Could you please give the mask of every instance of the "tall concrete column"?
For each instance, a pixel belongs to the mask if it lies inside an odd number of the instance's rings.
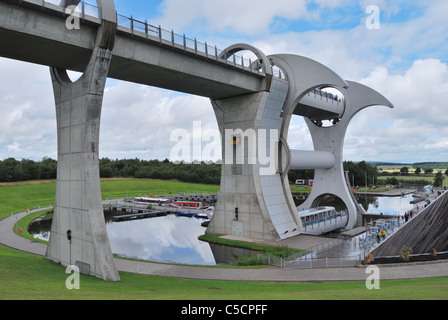
[[[253,68],[259,68],[267,75],[259,93],[212,101],[222,139],[223,164],[220,191],[214,214],[207,230],[208,233],[231,234],[254,239],[271,240],[275,241],[298,235],[297,221],[293,215],[283,192],[281,176],[278,169],[280,141],[280,131],[282,123],[282,112],[289,88],[289,83],[285,79],[273,78],[271,64],[265,55],[255,48],[240,43],[225,50],[226,54],[232,54],[240,50],[251,50],[259,59],[253,63]]]
[[[98,32],[96,43],[89,63],[82,76],[75,83],[70,80],[65,70],[51,68],[51,73],[56,105],[58,140],[58,175],[54,214],[49,243],[46,258],[65,265],[77,265],[82,273],[95,276],[108,281],[116,281],[120,280],[113,258],[105,223],[102,202],[99,171],[99,139],[101,110],[105,85],[112,56],[111,52],[113,48],[116,26],[116,15],[113,0],[108,1],[103,0],[97,2],[102,11],[103,22]]]

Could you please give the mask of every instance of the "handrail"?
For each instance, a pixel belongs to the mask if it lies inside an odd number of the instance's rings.
[[[308,92],[308,95],[311,95],[311,93],[314,93],[315,97],[320,96],[321,99],[326,98],[328,102],[328,100],[340,103],[344,102],[345,99],[344,96],[341,96],[335,95],[331,93],[318,88]]]
[[[251,59],[247,59],[240,55],[233,54],[225,59],[220,58],[224,50],[219,49],[215,46],[211,46],[205,42],[200,42],[195,39],[188,38],[184,35],[175,34],[173,30],[169,31],[164,29],[160,26],[155,26],[150,24],[146,21],[142,21],[117,13],[117,25],[121,27],[121,31],[127,32],[137,37],[141,37],[150,40],[156,41],[160,43],[167,43],[174,47],[180,48],[187,52],[193,53],[217,62],[224,62],[227,66],[232,66],[237,69],[264,76],[264,73],[260,70],[253,69],[253,64]],[[81,19],[85,19],[86,16],[97,18],[101,18],[101,9],[95,4],[90,3],[86,0],[80,0],[75,10]],[[280,79],[286,79],[285,74],[277,67],[271,66],[273,75]],[[46,8],[45,4],[49,3],[53,5],[61,7],[61,0],[40,0],[43,8]],[[36,4],[36,0],[22,0],[19,2],[27,2]]]

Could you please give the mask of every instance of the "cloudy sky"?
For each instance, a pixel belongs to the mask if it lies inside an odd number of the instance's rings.
[[[364,160],[397,162],[448,161],[448,18],[448,0],[419,1],[415,0],[244,0],[156,0],[115,0],[118,12],[162,27],[217,46],[222,49],[235,43],[243,42],[256,46],[267,54],[287,53],[305,56],[327,65],[345,79],[363,83],[381,92],[395,105],[394,109],[379,107],[369,108],[355,117],[346,135],[344,154],[345,160],[358,161]],[[194,121],[199,121],[203,136],[218,129],[209,99],[129,83],[110,80],[107,84],[102,116],[100,150],[100,157],[118,158],[163,159],[169,157],[175,142],[170,140],[171,132],[181,129],[193,133]],[[39,66],[0,58],[0,160],[10,157],[39,160],[45,157],[57,158],[55,107],[48,67]],[[310,136],[302,118],[295,117],[291,125],[289,143],[293,149],[312,150]],[[372,27],[374,12],[365,10],[372,5],[379,9],[379,29]]]

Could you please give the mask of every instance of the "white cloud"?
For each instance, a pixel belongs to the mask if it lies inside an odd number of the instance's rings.
[[[158,21],[155,21],[163,26],[170,26],[176,30],[179,30],[186,26],[196,25],[201,28],[211,31],[221,32],[230,30],[234,33],[241,34],[262,34],[268,32],[269,26],[274,20],[274,18],[279,17],[287,19],[307,19],[309,14],[305,0],[279,0],[274,2],[267,0],[249,0],[245,1],[233,0],[224,1],[184,0],[165,0],[161,7],[164,16]]]
[[[351,1],[305,0],[272,2],[267,0],[255,1],[242,1],[166,0],[162,8],[163,16],[155,23],[176,31],[183,27],[211,34],[207,42],[235,43],[247,40],[267,54],[288,53],[303,55],[325,64],[347,80],[359,81],[375,88],[395,104],[395,109],[368,108],[355,117],[346,138],[345,158],[360,160],[379,160],[412,159],[425,161],[446,158],[446,151],[448,113],[444,111],[448,94],[448,69],[446,61],[448,21],[446,17],[448,6],[447,1],[433,1],[429,4],[413,4],[412,9],[421,8],[419,12],[409,12],[409,3],[403,0],[397,1],[373,0],[358,3],[360,14],[364,14],[363,5],[377,4],[382,11],[381,30],[367,30],[357,14],[347,17],[356,20],[357,26],[349,29],[333,29],[330,24],[327,30],[302,32],[291,30],[274,34],[270,28],[278,18],[294,22],[320,18],[326,8],[336,15],[345,13],[344,6],[354,5]],[[182,128],[192,133],[194,121],[201,121],[203,130],[218,129],[210,102],[206,99],[123,82],[110,82],[104,99],[101,128],[100,155],[113,158],[139,157],[145,159],[168,157],[171,146],[170,135],[173,130]],[[48,68],[2,59],[0,65],[0,81],[0,110],[2,117],[0,128],[0,160],[9,157],[39,159],[45,156],[56,157],[56,124],[53,94]],[[295,119],[289,135],[299,138],[290,142],[293,148],[311,149],[312,145],[305,125],[301,119]],[[405,18],[401,22],[401,13]],[[396,21],[388,17],[397,17]]]
[[[380,67],[373,70],[370,75],[360,81],[378,91],[391,101],[395,105],[394,109],[378,106],[370,107],[359,112],[349,125],[344,144],[344,159],[358,161],[364,160],[381,161],[413,162],[428,161],[446,161],[448,154],[448,115],[446,111],[446,97],[448,97],[448,65],[436,59],[427,59],[425,60],[417,60],[404,74],[396,75],[390,75],[386,67]],[[310,140],[308,128],[305,123],[295,119],[291,124],[288,141],[293,149],[313,149]]]
[[[446,148],[448,137],[448,131],[446,127],[448,116],[446,112],[446,98],[448,94],[448,65],[432,58],[426,60],[417,60],[409,70],[403,75],[390,75],[385,68],[375,69],[367,78],[362,80],[363,83],[379,91],[391,101],[396,106],[393,110],[373,108],[362,111],[355,118],[347,133],[346,152],[346,157],[356,157],[359,161],[364,157],[369,157],[369,160],[382,160],[380,157],[392,160],[417,162],[415,161],[446,161]],[[380,150],[379,154],[375,155],[373,150]]]
[[[7,59],[0,59],[0,75],[7,75],[0,77],[0,112],[2,116],[2,121],[0,127],[0,159],[11,157],[40,159],[46,156],[56,157],[56,119],[53,93],[49,68]]]
[[[423,161],[445,160],[447,155],[446,149],[448,138],[448,116],[445,111],[448,94],[448,65],[436,59],[416,60],[411,68],[402,74],[391,75],[386,67],[377,67],[361,82],[377,90],[394,103],[395,109],[376,107],[366,109],[357,115],[350,126],[346,137],[344,154],[346,159],[354,160]],[[201,131],[218,129],[209,99],[187,95],[180,95],[169,91],[117,81],[106,90],[103,107],[100,142],[100,153],[101,157],[122,158],[162,159],[168,157],[175,143],[170,141],[170,136],[174,129],[184,129],[193,134],[193,121],[201,121]],[[45,156],[56,157],[56,124],[54,106],[49,74],[47,68],[1,59],[0,67],[1,71],[15,68],[15,74],[30,90],[23,90],[16,82],[4,81],[0,87],[1,92],[0,107],[4,119],[0,131],[0,158],[4,159],[8,157],[40,159]],[[295,149],[312,149],[312,143],[305,122],[295,116],[289,132],[291,147]]]
[[[119,82],[106,91],[103,107],[101,133],[101,156],[116,158],[128,158],[132,155],[141,159],[170,158],[170,151],[176,144],[170,141],[171,133],[177,129],[183,129],[193,134],[193,121],[201,121],[201,129],[204,133],[209,129],[218,129],[210,101],[205,98],[188,95],[179,95],[172,92],[150,87],[122,82]]]

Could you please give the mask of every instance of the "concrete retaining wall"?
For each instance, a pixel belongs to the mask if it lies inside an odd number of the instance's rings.
[[[390,256],[399,254],[400,249],[404,246],[412,248],[413,253],[427,253],[430,249],[434,248],[437,252],[448,251],[448,192],[446,192],[422,212],[411,220],[396,233],[389,238],[380,246],[371,253],[375,256]]]

